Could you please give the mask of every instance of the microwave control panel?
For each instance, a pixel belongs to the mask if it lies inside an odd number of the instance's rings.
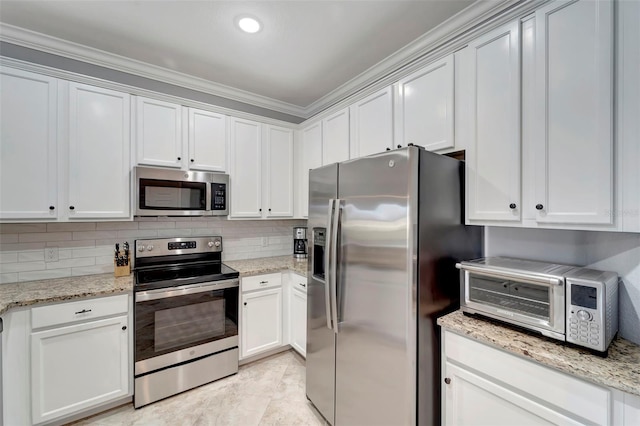
[[[223,183],[211,183],[211,195],[212,193],[211,202],[211,210],[216,211],[222,211],[227,209],[226,202],[226,195],[227,185]]]

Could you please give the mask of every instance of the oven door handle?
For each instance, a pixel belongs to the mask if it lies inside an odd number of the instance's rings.
[[[561,286],[565,283],[563,279],[548,277],[540,277],[533,275],[514,271],[490,270],[466,264],[456,263],[457,268],[468,272],[472,274],[494,278],[512,280],[514,280],[525,283],[549,286]]]
[[[159,289],[135,292],[135,302],[137,303],[166,298],[175,297],[199,293],[236,287],[239,287],[239,279],[233,279],[231,280],[224,280],[220,281],[187,285],[182,286]]]

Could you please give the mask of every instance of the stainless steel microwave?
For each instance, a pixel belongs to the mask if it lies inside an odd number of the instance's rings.
[[[461,308],[463,312],[489,317],[540,333],[549,337],[588,348],[594,351],[604,353],[618,330],[618,277],[616,273],[572,266],[501,257],[489,257],[456,264],[461,271]]]
[[[228,216],[228,198],[229,176],[221,173],[175,170],[147,167],[134,167],[135,195],[135,216]]]

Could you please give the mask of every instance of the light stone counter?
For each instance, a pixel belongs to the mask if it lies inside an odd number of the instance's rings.
[[[584,350],[521,331],[486,320],[467,316],[459,310],[438,319],[437,323],[445,329],[461,335],[498,348],[590,382],[640,396],[640,346],[619,337],[615,339],[610,346],[608,356],[603,358]]]
[[[100,274],[54,279],[4,284],[0,284],[0,316],[12,308],[92,297],[102,296],[133,291],[133,275],[116,278],[111,274]],[[307,276],[307,260],[296,260],[289,256],[281,256],[224,262],[230,267],[239,271],[241,277],[246,276],[290,270],[302,275]]]

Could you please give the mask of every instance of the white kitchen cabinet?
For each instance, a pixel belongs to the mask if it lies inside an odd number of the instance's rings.
[[[300,187],[298,203],[302,218],[308,216],[309,198],[309,170],[322,166],[322,123],[318,122],[306,128],[301,131],[301,137],[300,146],[301,152],[299,157],[301,165],[300,170]]]
[[[161,166],[179,168],[183,165],[182,120],[182,105],[141,97],[136,97],[136,131],[137,165]]]
[[[290,308],[289,322],[290,336],[289,342],[294,349],[304,357],[306,353],[307,319],[307,294],[306,292],[307,278],[291,273]]]
[[[465,66],[462,76],[469,90],[465,97],[467,108],[463,109],[464,116],[459,118],[467,122],[469,139],[462,144],[467,147],[467,216],[469,224],[475,221],[520,221],[521,216],[520,159],[521,136],[520,131],[520,21],[515,21],[487,33],[471,42],[464,52],[463,59]]]
[[[351,158],[363,157],[368,155],[382,152],[388,149],[393,149],[393,94],[392,87],[387,87],[357,102],[350,106],[351,134],[350,140]]]
[[[454,148],[454,56],[451,54],[415,72],[397,83],[397,115],[396,140],[399,145],[405,146],[410,143],[421,146],[430,151],[435,151]],[[479,84],[490,83],[485,80]],[[480,55],[485,55],[484,50]]]
[[[613,2],[606,0],[580,0],[573,2],[552,2],[536,11],[536,101],[535,180],[536,220],[542,223],[612,224],[614,215],[613,194],[614,151],[613,134]]]
[[[58,205],[58,176],[57,151],[58,147],[57,124],[57,79],[25,71],[3,67],[0,71],[0,137],[0,219],[56,219],[61,206]]]
[[[69,83],[69,122],[68,204],[64,206],[70,219],[124,219],[130,217],[130,98],[128,94],[77,83]]]
[[[262,210],[264,217],[293,217],[293,130],[286,128],[269,125],[265,125],[265,145],[266,149],[263,154],[264,162],[264,193]]]
[[[471,425],[584,424],[615,425],[613,400],[616,392],[570,376],[479,342],[445,330],[443,335],[442,364],[443,425]]]
[[[242,293],[241,350],[241,357],[246,358],[268,350],[278,348],[283,345],[283,325],[282,321],[283,311],[282,302],[283,296],[281,287]]]
[[[350,143],[349,116],[349,108],[345,108],[329,116],[322,121],[322,164],[325,165],[348,160],[350,154],[349,141]]]
[[[230,183],[231,189],[230,193],[231,205],[230,216],[241,218],[262,218],[262,136],[260,123],[248,120],[231,117],[230,122]]]
[[[188,168],[194,170],[199,170],[221,172],[227,171],[227,117],[224,115],[198,109],[194,108],[186,108],[188,119],[188,150],[182,150],[188,153]]]

